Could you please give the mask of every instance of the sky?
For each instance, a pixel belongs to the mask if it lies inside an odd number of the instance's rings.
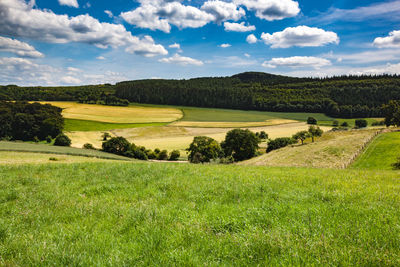
[[[300,77],[321,77],[348,74],[400,74],[400,0],[381,1],[361,0],[297,0],[210,0],[206,1],[192,0],[59,0],[0,0],[0,85],[15,84],[22,86],[34,86],[75,85],[113,83],[126,80],[162,78],[175,79],[228,76],[247,71],[258,71]]]

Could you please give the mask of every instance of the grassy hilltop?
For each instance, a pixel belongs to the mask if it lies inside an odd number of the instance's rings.
[[[389,171],[338,170],[296,168],[269,168],[263,167],[138,163],[88,163],[84,164],[0,166],[0,265],[46,266],[63,265],[116,265],[297,265],[380,265],[395,266],[400,264],[400,227],[399,172]]]

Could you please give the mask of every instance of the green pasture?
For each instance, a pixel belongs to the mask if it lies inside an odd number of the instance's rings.
[[[14,142],[0,141],[0,151],[9,151],[26,152],[30,152],[52,154],[70,155],[77,156],[94,157],[107,159],[124,160],[131,160],[131,159],[113,154],[107,153],[101,151],[95,150],[84,149],[68,147],[54,146],[46,144],[38,144],[22,142]]]
[[[361,156],[353,163],[352,168],[361,169],[372,169],[389,170],[393,169],[392,164],[395,163],[400,156],[400,132],[390,132],[388,133],[381,134],[374,139],[368,146]]]
[[[64,130],[67,131],[105,131],[117,129],[136,128],[140,127],[159,126],[163,126],[167,124],[168,123],[108,123],[104,122],[92,121],[72,119],[65,119],[65,126]]]
[[[331,120],[318,120],[318,125],[325,126],[332,126],[333,120],[337,120],[339,123],[339,127],[343,122],[347,122],[350,128],[355,126],[355,120],[357,120],[356,118],[350,119],[343,119],[337,118],[339,119],[333,118],[329,119]],[[361,118],[367,120],[368,123],[368,127],[372,126],[372,123],[377,122],[379,122],[383,120],[383,118]],[[385,126],[380,126],[383,127]]]
[[[400,266],[400,194],[399,171],[336,170],[297,168],[273,168],[261,167],[139,163],[87,163],[85,164],[0,166],[0,265],[11,266],[234,266]]]

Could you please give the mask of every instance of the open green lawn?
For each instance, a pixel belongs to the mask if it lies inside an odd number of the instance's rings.
[[[70,155],[77,156],[94,157],[107,159],[124,160],[132,160],[129,158],[96,150],[83,149],[70,147],[55,146],[46,144],[38,144],[23,142],[12,142],[0,141],[0,151],[6,151],[29,152],[42,153],[49,154],[53,154]]]
[[[217,265],[234,266],[255,265],[288,266],[292,265],[337,266],[400,266],[400,188],[399,171],[334,170],[297,168],[280,168],[176,164],[126,163],[85,163],[87,164],[0,166],[0,265],[11,266],[130,266],[134,265],[183,266]]]
[[[103,122],[91,121],[72,119],[65,119],[65,126],[64,130],[67,131],[106,131],[116,129],[136,128],[138,127],[159,126],[163,126],[167,124],[168,123],[109,123]]]
[[[388,170],[392,169],[391,164],[395,163],[400,156],[400,132],[388,132],[380,135],[371,142],[363,154],[353,163],[352,168],[363,169],[373,169]]]

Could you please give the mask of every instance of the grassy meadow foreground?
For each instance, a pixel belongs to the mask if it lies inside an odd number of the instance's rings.
[[[400,204],[398,171],[332,170],[322,169],[205,165],[137,163],[87,163],[83,164],[41,165],[0,165],[0,265],[12,266],[99,265],[212,265],[329,265],[398,266],[400,262]]]

